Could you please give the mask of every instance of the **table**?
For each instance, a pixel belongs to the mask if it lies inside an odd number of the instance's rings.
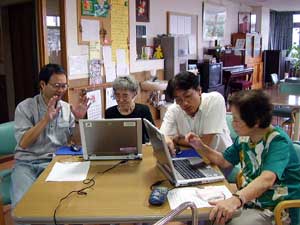
[[[300,114],[300,95],[294,95],[284,94],[279,91],[279,87],[277,86],[275,86],[275,87],[263,90],[270,95],[272,104],[275,105],[283,106],[287,106],[295,109],[296,110],[295,117],[295,122],[293,135],[292,139],[293,141],[297,141],[299,137]]]
[[[143,146],[143,159],[129,162],[125,164],[120,165],[106,174],[97,176],[95,186],[88,190],[86,195],[78,195],[74,194],[64,201],[61,205],[57,213],[57,221],[59,224],[70,223],[103,223],[107,224],[112,223],[127,223],[150,222],[155,222],[171,211],[167,202],[162,207],[150,206],[148,202],[148,197],[150,193],[150,186],[157,181],[166,179],[159,169],[156,166],[156,160],[152,153],[152,147],[148,146]],[[49,223],[53,223],[53,213],[60,199],[73,190],[78,190],[85,186],[82,182],[46,182],[45,180],[51,169],[56,161],[67,160],[82,160],[74,156],[57,156],[50,164],[25,195],[13,211],[13,217],[16,223],[37,223],[41,224]],[[92,177],[96,172],[105,170],[117,162],[110,161],[92,161],[88,177]],[[175,218],[179,220],[191,220],[191,211],[187,210]],[[199,219],[207,219],[210,208],[199,209]],[[227,182],[223,181],[214,184],[221,185],[226,185],[230,188]],[[167,181],[162,184],[167,185],[171,187]]]

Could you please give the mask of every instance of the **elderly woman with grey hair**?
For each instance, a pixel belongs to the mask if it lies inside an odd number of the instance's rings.
[[[113,89],[115,98],[118,104],[109,108],[105,112],[105,118],[144,118],[148,120],[154,124],[152,116],[148,106],[146,105],[135,103],[135,98],[138,92],[138,83],[133,77],[129,76],[120,76],[115,79],[113,83]],[[144,123],[142,129],[143,134],[142,138],[142,142],[145,143],[149,141],[149,138],[145,128]]]

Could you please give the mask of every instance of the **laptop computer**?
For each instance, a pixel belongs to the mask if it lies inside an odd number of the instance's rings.
[[[150,138],[151,143],[153,147],[154,155],[157,159],[157,165],[171,182],[175,187],[182,186],[186,186],[199,184],[206,183],[210,183],[220,181],[225,179],[224,175],[220,172],[210,166],[203,163],[200,157],[172,158],[165,140],[163,133],[150,122],[145,119],[143,119],[147,132]],[[200,163],[201,167],[193,167],[193,165]]]
[[[141,118],[122,118],[120,119],[111,119],[89,120],[87,119],[79,120],[80,132],[83,154],[83,158],[86,160],[110,160],[133,159],[142,159],[142,122]]]

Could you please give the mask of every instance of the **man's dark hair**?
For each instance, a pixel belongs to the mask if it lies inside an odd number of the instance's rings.
[[[43,81],[47,84],[53,74],[65,74],[63,67],[57,64],[46,64],[41,70],[39,74],[39,81]]]
[[[260,128],[267,128],[271,124],[273,107],[270,100],[269,96],[265,92],[261,90],[245,90],[238,92],[234,93],[228,100],[229,105],[236,107],[239,111],[241,119],[246,123],[248,127],[252,128],[257,122]]]
[[[174,96],[175,90],[182,90],[195,89],[200,88],[199,79],[196,75],[190,72],[186,71],[185,72],[181,72],[176,75],[172,79],[168,81],[167,89],[166,90],[166,94],[170,99],[174,99]]]

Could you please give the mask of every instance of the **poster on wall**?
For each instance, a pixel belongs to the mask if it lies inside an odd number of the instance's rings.
[[[222,6],[218,6],[214,4],[204,3],[203,4],[203,39],[207,41],[216,40],[220,40],[224,38],[225,34],[226,14],[226,8]]]
[[[238,28],[238,32],[242,33],[246,33],[250,32],[250,28],[251,24],[250,22],[251,14],[250,12],[239,12],[238,15],[238,24],[239,24]]]
[[[148,22],[151,20],[149,19],[150,11],[149,13],[150,8],[149,3],[150,5],[150,0],[136,0],[136,22]]]
[[[109,12],[110,6],[108,0],[81,0],[81,10],[82,16],[90,16],[103,17],[107,17]]]

